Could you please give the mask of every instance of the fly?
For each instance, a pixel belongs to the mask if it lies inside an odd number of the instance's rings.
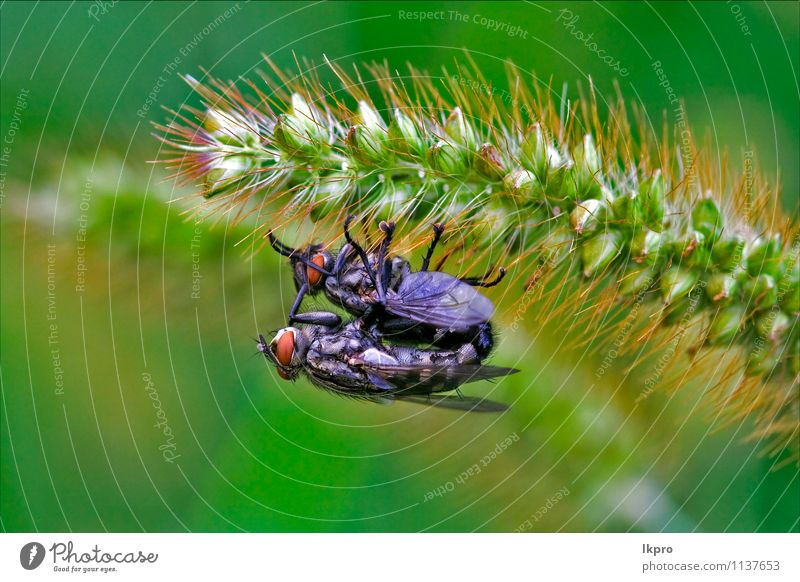
[[[379,226],[385,236],[377,250],[368,253],[350,236],[349,225],[355,217],[351,214],[344,222],[345,244],[335,257],[320,244],[313,244],[300,251],[282,244],[270,231],[269,238],[274,249],[290,260],[298,293],[289,313],[289,323],[335,326],[341,322],[339,316],[330,312],[297,313],[304,297],[323,291],[329,300],[357,317],[377,322],[382,335],[395,337],[400,340],[432,343],[440,347],[456,347],[466,342],[472,343],[482,357],[486,357],[494,346],[490,319],[494,311],[493,303],[474,288],[498,285],[506,273],[502,267],[494,280],[470,277],[458,278],[443,272],[428,270],[433,253],[445,229],[439,224],[433,225],[434,234],[419,271],[412,271],[409,261],[397,256],[389,257],[389,249],[395,229],[394,223],[381,222]]]
[[[275,365],[280,376],[293,381],[302,372],[313,384],[341,395],[373,401],[401,400],[470,411],[493,412],[505,410],[505,405],[483,399],[444,394],[458,390],[462,384],[502,377],[518,372],[517,369],[482,365],[480,356],[472,343],[465,343],[454,349],[428,349],[382,343],[374,327],[368,328],[363,319],[355,319],[345,324],[333,327],[322,325],[305,325],[301,327],[287,327],[278,331],[274,339],[268,343],[263,336],[259,336],[258,349]]]

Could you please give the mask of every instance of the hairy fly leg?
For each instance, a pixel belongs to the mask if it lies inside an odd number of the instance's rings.
[[[420,271],[427,271],[433,254],[436,247],[444,231],[444,226],[440,223],[435,223],[433,226],[434,235],[421,265]]]
[[[307,312],[299,314],[289,315],[290,322],[322,326],[331,328],[335,328],[341,325],[342,321],[340,316],[334,312],[317,311],[315,312]]]
[[[347,242],[355,251],[361,259],[365,270],[367,273],[375,289],[379,288],[378,287],[376,276],[371,267],[368,255],[364,250],[352,237],[349,231],[349,227],[351,223],[355,218],[355,215],[351,214],[346,217],[344,224],[344,235]]]
[[[297,291],[296,296],[289,313],[288,320],[289,324],[296,322],[335,326],[341,322],[337,315],[335,320],[329,317],[322,317],[318,314],[315,316],[297,313],[306,294],[313,294],[324,285],[326,279],[333,276],[331,269],[333,259],[330,253],[326,251],[322,245],[309,245],[302,252],[283,243],[270,231],[267,235],[271,245],[279,254],[289,258]],[[339,261],[337,257],[337,265]]]
[[[494,279],[488,282],[487,280],[491,272],[491,268],[483,277],[462,277],[460,280],[472,286],[487,288],[492,287],[501,282],[506,273],[505,268],[500,267],[498,276]],[[440,223],[435,223],[433,226],[434,235],[421,264],[420,271],[423,272],[428,270],[434,251],[444,232],[444,226]],[[447,257],[447,254],[438,265],[436,270],[441,270],[443,264]]]
[[[307,283],[303,283],[298,290],[298,291],[288,316],[288,323],[290,324],[294,321],[301,321],[297,317],[297,311],[301,303],[309,288]]]
[[[503,267],[499,267],[498,274],[495,279],[487,281],[489,274],[488,272],[483,278],[471,277],[464,277],[460,279],[463,282],[475,287],[489,288],[497,285],[502,281],[506,274],[506,269]]]
[[[386,304],[386,293],[391,275],[391,265],[387,258],[388,254],[388,250],[392,240],[395,228],[395,223],[382,221],[379,225],[380,230],[385,234],[384,238],[379,248],[377,266],[377,291],[379,299],[382,304]]]
[[[331,270],[327,269],[322,265],[315,263],[310,256],[310,247],[302,253],[283,243],[276,237],[272,231],[269,231],[267,235],[273,249],[283,256],[287,257],[293,262],[300,262],[310,269],[317,272],[321,275],[328,277],[334,274]]]

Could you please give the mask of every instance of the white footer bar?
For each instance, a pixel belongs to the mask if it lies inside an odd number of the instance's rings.
[[[800,538],[795,534],[6,534],[0,535],[0,580],[185,580],[189,575],[226,577],[230,580],[248,579],[279,580],[362,581],[379,582],[439,579],[465,581],[594,579],[625,580],[800,580],[798,561]]]

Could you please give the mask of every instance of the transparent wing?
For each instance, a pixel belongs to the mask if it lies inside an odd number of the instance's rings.
[[[379,388],[388,392],[408,395],[419,394],[428,394],[453,390],[464,384],[484,380],[489,380],[516,373],[520,370],[512,368],[476,365],[438,366],[375,365],[364,363],[360,364],[367,373],[372,382]]]
[[[470,412],[486,412],[491,413],[502,412],[508,409],[507,405],[489,400],[474,397],[454,395],[454,396],[434,394],[426,395],[398,396],[397,401],[409,402],[441,408],[460,410]]]
[[[392,314],[440,328],[452,330],[464,330],[488,321],[494,313],[494,307],[491,301],[471,286],[446,273],[431,271],[429,272],[415,272],[404,276],[396,292],[390,292],[387,298],[387,310]]]

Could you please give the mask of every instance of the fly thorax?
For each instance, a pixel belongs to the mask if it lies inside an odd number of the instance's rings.
[[[332,302],[337,303],[342,303],[342,289],[339,282],[335,276],[327,278],[325,282],[325,294]]]
[[[403,277],[411,273],[410,265],[408,261],[400,257],[394,257],[391,262],[391,272],[389,284],[390,288],[397,288]]]
[[[339,284],[342,288],[352,292],[358,292],[366,288],[371,287],[371,281],[366,271],[360,267],[351,267],[339,276]]]

